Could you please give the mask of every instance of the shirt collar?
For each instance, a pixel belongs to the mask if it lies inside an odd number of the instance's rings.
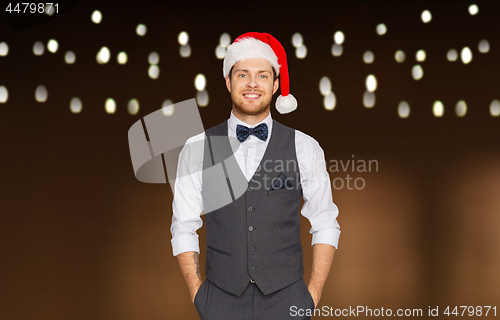
[[[268,141],[272,131],[272,126],[273,120],[271,116],[271,112],[269,112],[269,114],[265,119],[258,123],[254,125],[250,125],[246,123],[235,117],[232,111],[231,111],[229,120],[228,121],[228,134],[233,137],[236,137],[236,126],[239,124],[245,126],[249,128],[253,128],[263,123],[266,123],[268,127]]]

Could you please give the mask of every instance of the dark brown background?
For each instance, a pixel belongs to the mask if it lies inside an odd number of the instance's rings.
[[[330,178],[361,177],[367,182],[364,190],[334,190],[334,199],[339,208],[342,237],[320,304],[338,308],[365,306],[372,308],[421,308],[463,305],[494,305],[500,301],[500,233],[500,171],[499,118],[489,116],[489,103],[500,96],[498,88],[500,11],[499,1],[478,1],[479,15],[468,15],[469,1],[425,1],[417,3],[380,1],[319,2],[305,1],[299,6],[283,1],[255,1],[243,4],[216,2],[174,4],[158,1],[81,1],[75,8],[53,21],[25,31],[0,35],[10,48],[8,56],[0,58],[0,84],[9,88],[9,102],[0,105],[1,180],[0,201],[0,303],[1,317],[9,320],[28,319],[197,319],[170,243],[171,195],[170,186],[139,183],[134,177],[128,147],[127,130],[136,120],[160,108],[166,98],[178,102],[195,97],[194,78],[199,72],[207,76],[210,103],[199,111],[206,129],[228,118],[231,102],[222,78],[222,63],[214,54],[221,33],[228,32],[233,38],[247,31],[269,32],[280,40],[288,53],[292,92],[300,103],[297,111],[282,116],[272,109],[274,118],[317,139],[325,151],[326,160],[378,160],[379,172],[332,172]],[[329,76],[338,101],[334,111],[324,111],[318,82],[322,76]],[[366,75],[377,75],[376,107],[368,110],[361,105]],[[470,64],[446,61],[446,52],[451,48],[460,49],[469,45],[474,57]],[[417,49],[427,50],[423,79],[415,82],[410,75]],[[35,41],[47,42],[51,37],[59,41],[59,51],[34,57],[31,49]],[[160,53],[160,77],[154,81],[147,76],[147,56],[152,50]],[[305,60],[296,59],[290,37],[300,31],[309,52]],[[306,282],[309,278],[311,258],[309,223],[303,218]],[[193,55],[186,59],[179,57],[178,32],[188,31]],[[334,32],[341,29],[346,36],[342,57],[330,55]],[[112,55],[110,63],[99,66],[94,58],[101,46],[109,46]],[[396,107],[401,100],[409,101],[411,112],[409,119],[399,119]],[[35,102],[34,90],[41,83],[49,89],[46,103]],[[71,114],[68,102],[76,95],[84,102],[82,114]],[[140,113],[134,117],[126,113],[126,103],[134,97],[140,101]],[[454,105],[463,98],[468,104],[467,114],[463,119],[454,115]],[[117,114],[105,114],[103,101],[112,96],[117,102]],[[442,100],[446,111],[442,119],[432,116],[433,101]],[[361,61],[364,50],[375,52],[375,62],[368,66]],[[72,49],[77,56],[75,65],[64,64],[64,52]],[[479,54],[477,46],[482,38],[490,41],[490,53]],[[94,9],[100,9],[104,18],[98,26],[89,19]],[[394,52],[401,48],[408,57],[402,65],[394,62]],[[116,64],[116,53],[126,51],[130,60],[124,66]],[[134,32],[138,22],[148,26],[147,36],[139,38]],[[420,13],[430,9],[434,19],[428,24],[421,23]],[[389,32],[381,37],[374,32],[377,23],[386,23]],[[9,24],[3,11],[0,17],[2,31],[9,31]]]

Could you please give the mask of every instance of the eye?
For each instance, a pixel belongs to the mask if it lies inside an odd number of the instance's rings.
[[[265,75],[261,75],[261,78],[266,79],[268,77]]]
[[[243,77],[247,75],[244,74],[240,74],[239,77]]]

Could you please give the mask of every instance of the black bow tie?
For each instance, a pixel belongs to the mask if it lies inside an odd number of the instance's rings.
[[[245,126],[241,125],[238,124],[236,128],[236,132],[238,140],[241,142],[245,141],[249,136],[249,135],[253,135],[263,141],[266,141],[268,136],[268,127],[266,123],[263,123],[253,128],[249,128]]]

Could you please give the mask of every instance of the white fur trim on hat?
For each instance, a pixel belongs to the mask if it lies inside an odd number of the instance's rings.
[[[234,64],[240,61],[256,58],[259,59],[264,59],[270,62],[276,73],[277,77],[280,72],[280,66],[278,63],[278,59],[271,46],[255,38],[244,38],[228,46],[225,58],[223,62],[223,77],[226,78]]]
[[[297,109],[298,104],[296,99],[293,95],[289,94],[287,96],[283,96],[281,95],[277,98],[276,103],[276,109],[277,109],[279,113],[284,114],[289,113]]]

